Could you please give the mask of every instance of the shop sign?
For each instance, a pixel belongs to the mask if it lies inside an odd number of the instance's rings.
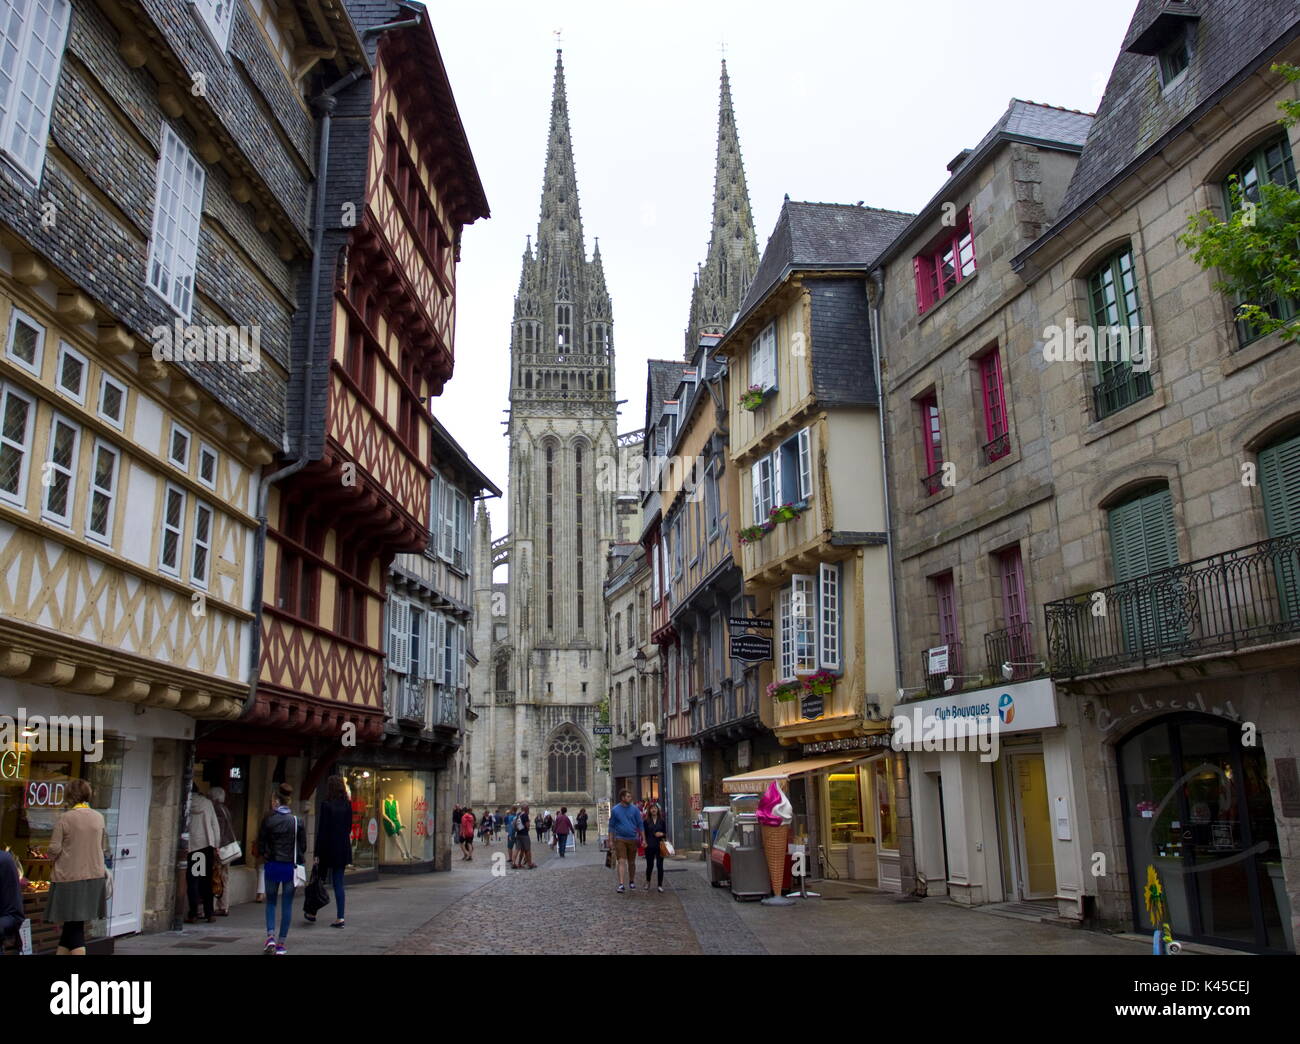
[[[0,781],[7,782],[14,782],[26,779],[30,766],[30,761],[26,748],[15,747],[0,751]]]
[[[927,649],[928,663],[928,672],[930,676],[948,673],[949,646],[946,645]]]
[[[801,714],[803,719],[815,720],[824,716],[825,704],[825,699],[823,695],[808,692],[801,698]]]
[[[1137,694],[1135,702],[1131,702],[1127,712],[1112,713],[1106,706],[1099,707],[1096,713],[1095,726],[1100,733],[1108,733],[1126,721],[1156,711],[1166,712],[1195,711],[1240,721],[1241,717],[1230,700],[1225,700],[1222,707],[1218,705],[1207,706],[1203,695],[1198,692],[1192,697],[1185,698],[1155,699],[1150,703],[1142,693]]]
[[[772,619],[754,618],[734,618],[728,617],[728,626],[732,629],[746,629],[750,628],[759,629],[772,629],[773,623]]]
[[[861,750],[886,749],[891,748],[892,730],[870,734],[802,744],[802,754],[806,757],[811,755]]]
[[[27,808],[58,808],[64,804],[65,792],[65,783],[59,782],[40,781],[30,782],[24,790],[23,804]]]
[[[897,708],[892,721],[895,750],[906,750],[979,752],[983,761],[990,762],[998,759],[1000,734],[1035,731],[1058,726],[1054,686],[1050,680],[1038,679],[1001,689],[986,689],[920,701]]]
[[[740,634],[731,634],[729,641],[729,654],[731,658],[750,663],[769,661],[773,659],[773,639],[762,635]]]
[[[377,843],[379,833],[379,829],[377,819],[373,817],[369,821],[367,827],[367,838],[370,845],[373,846]]]
[[[593,734],[597,736],[606,735],[604,736],[612,735],[613,729],[612,725],[601,725],[599,724],[594,726],[593,730]]]

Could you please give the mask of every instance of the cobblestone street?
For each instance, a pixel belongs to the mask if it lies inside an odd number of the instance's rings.
[[[644,864],[640,864],[636,890],[618,894],[613,873],[603,866],[603,855],[592,843],[561,860],[549,846],[534,844],[536,871],[503,868],[505,845],[477,846],[473,863],[462,862],[455,852],[450,873],[393,875],[348,888],[348,929],[331,931],[332,905],[323,909],[316,924],[304,923],[299,896],[287,949],[294,955],[681,954],[1142,954],[1149,945],[1145,941],[991,915],[958,907],[942,899],[902,903],[897,897],[829,882],[815,883],[821,896],[784,909],[734,901],[727,890],[709,887],[704,864],[691,857],[667,862],[663,895],[644,888]],[[258,954],[264,939],[264,906],[245,903],[216,924],[189,926],[182,932],[135,936],[117,941],[119,954]]]

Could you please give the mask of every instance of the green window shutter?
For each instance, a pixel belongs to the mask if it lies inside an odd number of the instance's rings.
[[[1268,447],[1259,453],[1259,466],[1268,535],[1273,538],[1300,530],[1300,434],[1287,440]]]
[[[1109,512],[1113,564],[1117,582],[1135,581],[1178,564],[1178,552],[1171,493],[1166,487],[1118,506]],[[1185,628],[1179,609],[1180,601],[1176,590],[1163,591],[1158,584],[1148,590],[1141,588],[1119,593],[1118,613],[1125,647],[1128,652],[1178,645],[1183,641]]]
[[[1300,434],[1261,450],[1259,457],[1260,478],[1263,491],[1266,523],[1269,538],[1277,538],[1290,534],[1300,534]],[[1283,548],[1274,562],[1274,575],[1278,588],[1278,603],[1283,620],[1294,621],[1300,618],[1300,553]]]

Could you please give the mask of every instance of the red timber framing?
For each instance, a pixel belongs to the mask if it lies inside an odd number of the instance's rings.
[[[426,404],[441,393],[454,368],[455,270],[462,227],[489,212],[432,31],[424,18],[419,26],[387,32],[380,42],[371,78],[371,118],[364,201],[333,284],[329,376],[322,456],[272,491],[264,592],[261,666],[256,705],[246,723],[336,742],[317,768],[333,760],[345,721],[356,725],[358,743],[383,739],[385,662],[383,577],[396,553],[423,551],[428,543],[433,424]]]

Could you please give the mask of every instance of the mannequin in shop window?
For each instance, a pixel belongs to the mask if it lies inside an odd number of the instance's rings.
[[[409,861],[412,857],[403,834],[404,826],[401,820],[397,801],[394,795],[390,793],[386,796],[383,806],[383,818],[384,826],[387,836],[392,838],[403,858]]]

